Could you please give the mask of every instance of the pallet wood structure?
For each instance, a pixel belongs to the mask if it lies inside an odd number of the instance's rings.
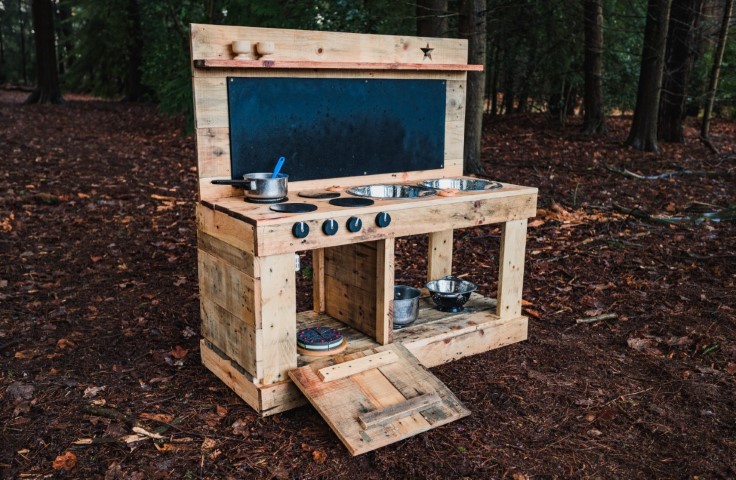
[[[459,40],[270,29],[192,24],[191,45],[200,200],[197,206],[198,258],[202,326],[201,354],[204,365],[263,416],[282,412],[311,401],[355,455],[465,416],[468,412],[440,381],[423,369],[520,341],[527,338],[527,318],[520,314],[527,219],[536,214],[537,189],[507,184],[496,190],[459,192],[455,196],[376,200],[372,206],[345,208],[331,205],[327,200],[300,199],[295,194],[337,185],[343,187],[379,183],[415,183],[425,179],[462,177],[466,74],[480,67],[467,64],[467,42]],[[253,78],[386,79],[440,80],[445,85],[444,128],[442,163],[435,169],[403,171],[398,164],[393,172],[289,182],[289,201],[308,201],[319,206],[315,212],[291,214],[272,212],[268,206],[244,202],[242,190],[210,183],[213,178],[232,178],[231,139],[227,81],[239,77]],[[453,229],[500,223],[502,230],[497,299],[473,294],[464,312],[453,314],[437,311],[426,297],[421,300],[419,318],[414,325],[393,331],[394,239],[406,235],[429,234],[428,280],[452,273]],[[295,332],[307,326],[328,326],[340,329],[349,343],[346,351],[328,358],[298,355]],[[314,286],[312,311],[297,312],[294,252],[312,251]],[[274,42],[275,52],[268,60],[233,60],[231,42],[241,40]],[[350,217],[360,217],[366,227],[354,234],[343,228],[333,235],[322,234],[320,227],[328,218],[344,226]],[[294,238],[292,227],[302,221],[313,233],[302,239]],[[391,215],[391,225],[379,229],[373,219],[384,212]],[[432,45],[431,61],[420,49]]]

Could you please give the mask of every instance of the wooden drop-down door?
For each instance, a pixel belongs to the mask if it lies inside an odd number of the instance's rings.
[[[392,344],[345,355],[338,355],[324,362],[316,362],[290,371],[289,376],[344,443],[353,456],[379,448],[469,415],[468,411],[445,385],[418,363],[417,359],[401,344]]]

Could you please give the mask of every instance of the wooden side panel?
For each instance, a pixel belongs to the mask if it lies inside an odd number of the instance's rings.
[[[260,400],[258,390],[253,383],[244,379],[243,375],[238,372],[231,364],[230,360],[219,355],[212,349],[207,346],[206,340],[200,340],[200,348],[202,363],[241,398],[257,411],[260,411]]]
[[[296,337],[296,291],[293,253],[260,258],[261,279],[256,285],[256,308],[261,314],[263,361],[263,372],[262,383],[267,385],[287,380],[287,372],[297,366]]]
[[[258,347],[261,340],[257,337],[261,330],[256,331],[254,327],[205,297],[200,297],[201,329],[202,336],[224,353],[246,371],[255,379],[262,374],[262,363],[260,358],[262,351]]]
[[[380,275],[385,276],[383,269],[379,273],[377,246],[384,247],[385,242],[381,241],[338,246],[324,250],[325,313],[360,331],[371,337],[376,339],[377,329],[377,317],[378,298],[377,281]]]
[[[428,61],[421,50],[428,42],[434,49],[432,53],[432,62],[440,64],[467,64],[467,41],[460,39],[442,39],[438,38],[356,34],[352,33],[294,30],[215,25],[191,24],[191,43],[192,59],[233,59],[231,45],[234,40],[247,40],[254,44],[265,41],[274,42],[275,48],[273,56],[275,60],[294,61],[416,63],[424,63]]]
[[[444,231],[432,232],[429,235],[428,250],[428,263],[427,280],[429,281],[437,279],[452,273],[453,241],[453,229],[443,230]]]
[[[506,222],[502,228],[501,247],[499,261],[499,270],[497,315],[502,318],[509,318],[521,315],[521,306],[523,283],[527,219]]]
[[[295,408],[307,403],[305,398],[291,380],[268,385],[256,384],[234,366],[230,360],[220,355],[208,346],[205,340],[201,340],[200,347],[202,362],[205,366],[257,412],[263,416],[268,416]]]
[[[198,248],[213,256],[214,256],[228,263],[241,271],[247,275],[256,278],[260,277],[260,271],[258,271],[259,264],[255,261],[252,255],[237,248],[202,231],[197,231]]]
[[[255,238],[253,226],[238,219],[236,219],[222,212],[198,204],[196,208],[197,222],[198,231],[203,232],[232,246],[246,253],[253,254],[255,250]]]
[[[350,355],[338,356],[325,362],[314,363],[289,372],[290,377],[328,423],[354,456],[395,442],[466,416],[470,413],[445,386],[430,373],[423,369],[405,348],[397,343]],[[328,382],[322,381],[318,375],[319,369],[387,351],[394,352],[401,360],[344,378]],[[417,406],[422,400],[417,398],[427,394],[436,396],[439,401]],[[362,414],[365,419],[367,413],[369,421],[361,425],[359,419]]]
[[[230,149],[229,128],[201,128],[196,131],[197,141],[198,173],[200,178],[229,178],[231,170],[230,165]]]
[[[198,253],[198,260],[199,278],[201,297],[214,303],[252,327],[258,327],[254,305],[255,297],[255,282],[253,278],[238,269],[218,258],[200,249]]]

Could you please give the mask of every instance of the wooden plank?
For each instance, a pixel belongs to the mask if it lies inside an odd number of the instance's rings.
[[[385,345],[391,342],[393,331],[393,313],[394,285],[395,281],[394,270],[395,242],[393,238],[376,241],[376,275],[374,280],[375,284],[375,335],[376,341],[380,344]]]
[[[255,410],[258,412],[261,410],[259,393],[257,388],[252,382],[248,381],[231,365],[230,360],[220,356],[213,350],[208,347],[204,339],[200,341],[201,360],[203,364],[224,383]]]
[[[317,249],[312,251],[312,260],[313,300],[313,310],[318,313],[325,313],[325,266],[324,249]]]
[[[441,277],[452,274],[453,241],[453,230],[450,229],[441,231],[429,233],[428,250],[428,263],[427,280],[429,281],[441,278]]]
[[[296,338],[296,291],[293,253],[260,258],[261,278],[255,283],[256,297],[255,309],[260,315],[262,329],[263,371],[262,383],[266,385],[279,382],[287,379],[287,372],[297,366]]]
[[[257,218],[256,237],[258,256],[328,247],[349,243],[357,243],[403,236],[420,234],[528,218],[536,214],[536,191],[532,194],[512,195],[493,198],[483,197],[490,194],[477,194],[472,202],[472,196],[444,197],[428,200],[423,199],[410,202],[392,203],[378,200],[373,206],[353,209],[348,212],[344,210],[335,210],[326,202],[320,203],[318,211],[303,215],[299,214],[270,219]],[[360,216],[366,226],[360,233],[354,234],[340,230],[335,236],[311,235],[303,239],[295,239],[290,231],[293,223],[304,218],[313,230],[318,231],[319,227],[324,219],[331,218],[340,223],[345,223],[350,216]],[[382,229],[374,227],[375,216],[382,211],[388,212],[393,219],[389,227]]]
[[[328,423],[352,454],[356,455],[387,445],[462,417],[469,413],[447,388],[430,373],[423,369],[402,345],[393,344],[379,347],[370,351],[338,356],[326,362],[311,364],[289,372],[290,377]],[[395,385],[410,385],[418,377],[431,387],[421,394],[434,394],[442,400],[430,410],[441,409],[442,414],[431,418],[433,424],[418,412],[404,412],[409,415],[397,415],[369,424],[365,429],[358,419],[361,414],[383,410],[387,417],[391,414],[393,405],[402,405],[393,409],[399,410],[406,406],[405,402],[409,400]],[[371,369],[331,382],[323,382],[316,373],[322,368],[358,358],[362,355],[391,351],[399,357],[399,361],[383,367]]]
[[[484,65],[468,64],[408,63],[362,62],[340,62],[318,61],[307,61],[299,60],[295,61],[281,60],[246,60],[224,59],[196,59],[192,61],[195,68],[222,68],[245,69],[313,69],[346,70],[410,70],[415,71],[419,70],[428,71],[483,71]]]
[[[398,356],[392,351],[386,351],[365,356],[361,358],[331,366],[322,368],[317,371],[317,375],[325,382],[335,381],[364,371],[370,369],[393,363],[399,360]]]
[[[247,253],[253,254],[255,249],[254,227],[251,225],[222,212],[216,211],[211,208],[198,204],[196,208],[198,231],[201,231]]]
[[[350,286],[330,276],[325,276],[325,312],[331,316],[371,337],[375,337],[375,290],[371,292],[355,287]]]
[[[433,49],[431,64],[450,64],[463,65],[467,64],[467,40],[385,35],[372,35],[337,32],[278,29],[217,25],[191,24],[191,50],[193,59],[230,59],[234,56],[230,47],[234,40],[249,40],[254,44],[265,41],[273,42],[276,47],[272,58],[277,61],[347,62],[410,63],[430,63],[421,50],[428,42]],[[195,76],[199,69],[195,69]]]
[[[198,174],[200,178],[230,178],[231,171],[229,127],[221,127],[219,128],[200,128],[196,130],[198,169]]]
[[[502,318],[518,317],[521,313],[521,304],[523,284],[525,248],[526,241],[527,219],[507,221],[502,228],[500,253],[499,258],[499,270],[497,308],[497,315]]]
[[[259,414],[263,416],[267,416],[286,411],[309,403],[293,382],[289,378],[285,381],[269,385],[256,385],[260,396],[260,409]]]
[[[259,332],[254,327],[215,303],[205,296],[200,296],[201,330],[202,336],[240,366],[254,378],[262,377],[262,365]]]
[[[212,301],[234,316],[242,320],[245,324],[257,329],[260,325],[255,306],[255,280],[251,277],[220,259],[199,248],[198,253],[198,266],[200,294],[202,298]]]
[[[494,321],[479,325],[470,331],[462,332],[450,332],[446,335],[440,334],[414,341],[408,340],[401,342],[418,360],[425,368],[431,368],[442,364],[516,343],[527,339],[528,321],[526,317],[518,317]]]
[[[391,405],[382,409],[358,415],[358,420],[362,427],[366,429],[385,425],[394,421],[412,414],[435,406],[441,402],[440,398],[436,393],[431,393],[412,398],[401,403]]]
[[[254,257],[250,254],[231,245],[202,231],[198,231],[197,236],[198,248],[213,256],[221,259],[249,276],[256,278],[260,277],[260,271],[258,271],[259,263],[254,261]]]

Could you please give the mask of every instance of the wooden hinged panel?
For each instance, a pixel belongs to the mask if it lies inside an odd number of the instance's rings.
[[[390,444],[466,416],[470,413],[447,387],[421,365],[413,355],[401,344],[390,344],[347,355],[338,355],[324,362],[316,362],[290,371],[289,376],[335,432],[353,456],[358,455]]]

